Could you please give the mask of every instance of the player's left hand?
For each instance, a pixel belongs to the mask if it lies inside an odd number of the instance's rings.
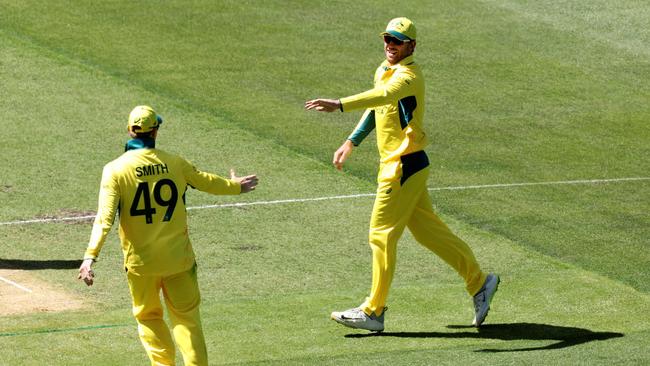
[[[305,102],[305,110],[313,110],[325,112],[332,112],[340,109],[341,105],[340,100],[336,99],[316,99]]]
[[[82,263],[79,269],[79,273],[78,278],[79,279],[83,280],[87,286],[92,286],[94,282],[94,272],[92,269],[92,264],[94,263],[94,259],[85,259]]]
[[[333,164],[338,170],[342,170],[343,166],[345,162],[352,152],[354,146],[351,140],[346,140],[337,150],[334,154],[333,159]]]

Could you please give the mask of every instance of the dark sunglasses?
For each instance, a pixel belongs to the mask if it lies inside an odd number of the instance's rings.
[[[404,44],[406,42],[410,42],[407,40],[408,41],[403,41],[391,36],[384,35],[384,42],[387,44],[393,43],[395,45],[400,46]]]

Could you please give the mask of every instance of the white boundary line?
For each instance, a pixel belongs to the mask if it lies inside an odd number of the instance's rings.
[[[187,210],[191,210],[211,208],[246,207],[244,206],[263,205],[269,205],[291,203],[296,203],[309,202],[330,200],[343,199],[347,199],[365,197],[371,197],[375,196],[375,193],[365,193],[363,194],[341,195],[310,198],[291,199],[268,201],[245,202],[241,203],[223,204],[207,205],[188,207]]]
[[[598,184],[650,180],[650,177],[631,177],[627,178],[599,179],[558,181],[518,183],[479,185],[456,186],[427,188],[430,191],[462,190],[481,189],[504,188],[532,186],[565,185],[590,184]],[[214,208],[247,207],[248,206],[285,204],[290,203],[297,203],[332,200],[341,199],[348,199],[366,197],[372,197],[376,195],[375,193],[329,196],[310,198],[289,199],[268,201],[245,202],[226,204],[218,204],[187,207],[187,210],[196,210]],[[93,219],[95,215],[85,216],[57,218],[22,220],[5,222],[0,222],[0,226],[15,225],[20,225],[36,223],[46,223],[72,221],[79,221]]]
[[[0,280],[18,288],[29,293],[30,293],[34,292],[32,290],[21,285],[17,283],[2,277],[3,276],[0,276]]]
[[[596,184],[636,181],[650,180],[650,177],[631,177],[629,178],[599,179],[583,180],[559,181],[540,182],[518,183],[503,184],[481,185],[451,187],[429,188],[429,191],[456,190],[481,189],[496,188],[505,188],[514,187],[531,186],[554,185]]]
[[[79,221],[91,219],[95,218],[95,214],[90,216],[67,217],[61,218],[57,218],[35,219],[25,220],[5,222],[0,222],[0,226],[7,225],[19,225],[23,224],[42,223],[60,222],[71,221]]]

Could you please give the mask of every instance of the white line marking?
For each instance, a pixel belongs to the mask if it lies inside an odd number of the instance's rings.
[[[429,191],[456,190],[481,189],[496,188],[503,188],[516,187],[529,186],[552,185],[561,185],[584,184],[596,184],[620,182],[635,181],[650,180],[650,177],[632,177],[630,178],[602,179],[581,180],[563,181],[535,182],[523,183],[498,184],[486,185],[461,186],[457,187],[451,187],[429,188]]]
[[[297,203],[319,201],[329,200],[344,199],[356,198],[363,197],[370,197],[375,196],[375,193],[367,193],[363,194],[344,195],[332,196],[319,197],[311,198],[291,199],[268,201],[263,201],[249,202],[226,204],[205,205],[189,207],[186,209],[190,210],[212,208],[242,207],[246,206],[261,205],[268,205],[290,203]]]
[[[537,182],[498,184],[458,186],[440,187],[429,188],[428,191],[463,190],[500,188],[506,188],[530,186],[559,185],[596,184],[638,181],[650,180],[650,177],[631,177],[627,178],[599,179],[561,181]],[[262,201],[207,205],[187,207],[187,210],[195,210],[215,208],[243,207],[261,205],[268,205],[309,202],[342,199],[348,199],[364,197],[373,197],[376,193],[365,193],[360,194],[329,196],[310,198],[289,199],[268,201]],[[93,219],[94,215],[85,216],[57,218],[24,220],[18,221],[0,222],[0,226],[9,225],[19,225],[37,223],[45,223],[71,221],[77,221]]]
[[[36,223],[64,222],[65,221],[79,221],[91,219],[95,218],[95,214],[91,216],[84,216],[72,217],[56,218],[38,219],[34,219],[18,221],[4,222],[0,222],[0,226],[3,225],[16,225]]]
[[[18,288],[29,293],[32,293],[33,291],[17,283],[10,280],[4,278],[0,276],[0,280],[5,282]]]

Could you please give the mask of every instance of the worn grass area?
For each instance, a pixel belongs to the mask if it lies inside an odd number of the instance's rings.
[[[427,78],[427,123],[430,133],[431,187],[648,177],[650,101],[650,40],[646,24],[650,6],[637,1],[486,1],[413,2],[399,9],[391,2],[264,2],[245,1],[79,2],[35,6],[15,1],[0,2],[0,124],[4,138],[0,148],[0,270],[18,269],[33,282],[63,289],[84,304],[80,310],[3,316],[0,328],[0,364],[41,365],[81,365],[91,357],[97,365],[141,365],[147,362],[135,332],[116,234],[112,235],[97,266],[97,285],[89,289],[78,283],[74,266],[82,254],[91,228],[88,221],[6,225],[22,220],[93,214],[102,165],[122,153],[127,112],[136,104],[152,104],[165,119],[158,147],[182,154],[203,169],[225,174],[230,167],[262,177],[258,191],[242,197],[216,197],[189,191],[188,205],[281,200],[372,193],[377,159],[372,137],[355,151],[344,173],[330,168],[330,156],[353,127],[358,113],[324,115],[302,111],[303,100],[318,96],[337,97],[368,89],[375,66],[383,59],[378,34],[389,18],[406,14],[418,24],[417,59]],[[431,191],[435,208],[457,233],[471,244],[484,269],[499,272],[504,278],[486,326],[479,331],[466,326],[472,319],[471,305],[458,276],[406,234],[399,246],[398,266],[389,302],[385,334],[374,336],[343,328],[328,320],[329,312],[359,304],[370,284],[370,259],[366,239],[372,197],[190,210],[191,235],[198,255],[204,321],[212,364],[447,364],[649,364],[645,346],[650,342],[650,321],[649,180],[592,183]]]

